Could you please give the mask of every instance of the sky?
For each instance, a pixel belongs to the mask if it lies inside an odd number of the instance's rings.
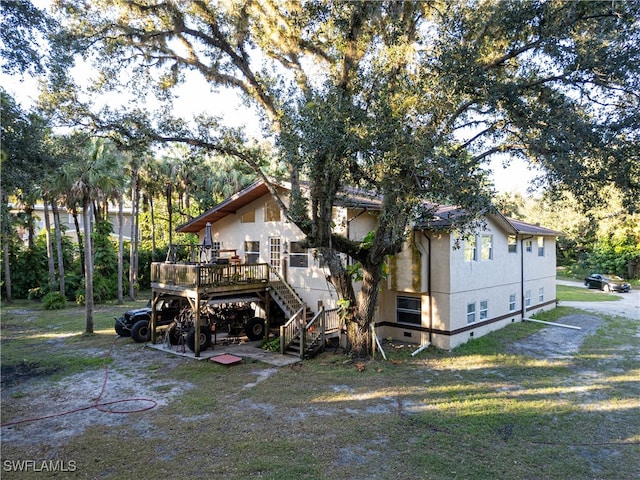
[[[226,125],[236,127],[247,126],[248,131],[253,132],[258,136],[260,129],[257,116],[241,102],[240,98],[233,92],[212,93],[204,80],[200,77],[193,77],[182,87],[181,92],[175,104],[175,112],[181,116],[188,118],[194,114],[200,113],[205,110],[209,113],[222,116]],[[530,181],[536,176],[535,171],[530,170],[524,161],[515,158],[508,166],[504,167],[502,158],[495,158],[488,167],[493,171],[491,177],[496,190],[500,193],[507,192],[518,192],[526,196]],[[26,78],[20,79],[8,76],[3,73],[0,77],[0,84],[10,94],[26,109],[35,104],[38,96],[37,81],[32,78]]]

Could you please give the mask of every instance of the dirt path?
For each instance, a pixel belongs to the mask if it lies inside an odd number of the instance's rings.
[[[595,334],[602,322],[601,318],[596,315],[578,314],[564,317],[556,323],[580,327],[580,330],[566,328],[555,326],[546,327],[524,339],[513,343],[507,350],[511,353],[530,356],[537,358],[556,359],[569,358],[578,351],[587,336]]]
[[[162,354],[136,344],[128,343],[126,339],[120,339],[111,352],[112,361],[107,368],[79,373],[54,382],[48,377],[36,377],[2,389],[2,405],[6,412],[15,412],[12,418],[16,420],[39,419],[13,426],[2,426],[2,441],[14,445],[59,445],[69,438],[83,433],[88,427],[97,425],[110,426],[129,424],[135,429],[144,429],[143,420],[133,421],[130,415],[104,412],[100,410],[111,410],[117,412],[134,412],[166,405],[174,398],[192,387],[188,382],[179,382],[160,375],[139,375],[151,367],[158,372],[168,372],[179,364]],[[92,351],[83,353],[89,356],[105,356],[108,352]],[[93,408],[96,403],[107,404],[99,409]]]

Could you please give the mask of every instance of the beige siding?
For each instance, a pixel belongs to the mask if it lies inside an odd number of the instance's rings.
[[[285,242],[300,241],[305,238],[301,231],[292,223],[288,221],[282,216],[281,221],[273,222],[265,222],[265,206],[271,197],[266,195],[238,210],[237,212],[222,219],[212,226],[212,232],[213,240],[221,243],[221,249],[235,249],[244,263],[245,259],[244,241],[260,241],[259,262],[269,263],[270,259],[269,244],[271,236],[281,238],[283,253]],[[328,268],[322,266],[319,258],[314,254],[314,250],[310,249],[308,255],[308,269],[286,266],[286,274],[287,280],[294,288],[312,310],[316,311],[318,299],[322,301],[329,308],[333,308],[337,299],[334,288],[327,283]],[[251,211],[255,211],[255,222],[242,224],[241,219],[244,214]],[[202,231],[199,236],[204,236]]]
[[[527,309],[527,314],[554,307],[555,293],[555,237],[544,237],[544,255],[538,256],[537,239],[533,238],[532,252],[522,252],[523,245],[522,238],[518,239],[517,252],[508,252],[508,232],[503,231],[499,225],[488,218],[486,229],[477,233],[477,260],[465,261],[464,248],[456,248],[453,234],[431,234],[431,288],[416,289],[417,280],[424,276],[423,269],[409,268],[410,259],[418,259],[424,264],[429,262],[426,254],[414,255],[412,248],[422,245],[428,246],[427,242],[418,243],[419,234],[415,235],[413,241],[394,262],[397,267],[393,272],[395,277],[386,284],[388,288],[381,299],[384,306],[380,308],[379,322],[395,323],[395,300],[398,295],[417,293],[421,295],[423,316],[421,326],[425,330],[433,328],[432,343],[440,348],[449,349],[521,319],[523,296],[522,281],[524,277],[524,291],[530,291],[531,307]],[[379,335],[405,341],[424,343],[429,335],[405,324],[396,327],[386,326],[380,329]],[[491,237],[491,259],[482,259],[481,251],[482,235]],[[475,317],[467,316],[469,304],[474,305]],[[510,305],[510,296],[515,296],[515,305]],[[481,310],[485,310],[486,318],[480,318]]]

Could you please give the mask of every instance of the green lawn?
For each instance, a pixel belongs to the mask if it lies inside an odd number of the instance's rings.
[[[577,287],[561,285],[556,285],[556,292],[557,300],[562,301],[583,301],[587,302],[614,301],[619,300],[621,297],[593,289],[589,289],[585,287]]]
[[[2,461],[50,459],[75,462],[76,470],[59,476],[3,471],[3,478],[128,479],[167,478],[312,480],[417,478],[435,480],[632,479],[640,467],[640,383],[638,322],[617,318],[603,318],[601,327],[572,358],[551,360],[510,353],[509,345],[542,329],[542,325],[520,322],[470,342],[450,352],[429,348],[412,358],[416,345],[389,343],[384,345],[389,361],[373,360],[360,363],[333,350],[298,365],[276,369],[252,360],[230,367],[184,359],[140,347],[126,338],[116,342],[109,367],[114,382],[118,374],[138,379],[141,384],[158,382],[154,388],[159,400],[176,385],[181,393],[152,410],[126,415],[126,422],[111,427],[101,424],[109,415],[91,410],[73,415],[90,415],[94,423],[81,434],[66,439],[63,435],[70,416],[15,427],[26,441],[14,445],[3,436]],[[103,378],[100,360],[113,343],[113,317],[128,306],[100,306],[96,318],[96,335],[85,335],[83,309],[75,308],[46,313],[38,304],[2,305],[1,357],[3,377],[28,363],[30,370],[3,389],[2,422],[55,411],[61,408],[54,397],[46,412],[23,410],[34,402],[39,382],[48,382],[54,390],[60,378],[83,371],[87,378]],[[31,428],[49,429],[61,438],[45,445],[27,441]],[[556,321],[580,311],[561,307],[535,318]],[[122,363],[132,353],[144,360],[135,370]],[[107,395],[114,384],[107,382]],[[88,403],[95,392],[87,392]]]

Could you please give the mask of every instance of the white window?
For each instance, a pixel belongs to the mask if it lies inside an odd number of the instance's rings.
[[[476,235],[470,235],[464,239],[464,258],[466,262],[477,261]]]
[[[280,237],[269,237],[270,253],[270,266],[279,272],[281,271],[281,241]]]
[[[412,297],[398,296],[396,299],[396,318],[398,323],[406,323],[420,325],[422,316],[421,309],[421,298],[417,297]]]
[[[509,299],[509,311],[515,311],[516,309],[516,295],[515,293],[511,293]]]
[[[245,262],[249,264],[254,264],[258,263],[259,259],[260,251],[260,241],[245,241],[244,244],[245,258]]]
[[[531,306],[531,290],[527,290],[525,293],[525,306],[527,307]]]
[[[294,267],[304,268],[308,267],[308,249],[303,247],[303,242],[291,242],[290,246],[289,259],[289,266]]]
[[[544,237],[541,236],[537,237],[538,256],[543,257],[544,255]]]
[[[473,323],[476,321],[476,306],[475,302],[473,303],[468,303],[467,306],[467,322],[468,324]]]
[[[509,235],[508,238],[508,252],[511,253],[517,253],[517,239],[515,235]]]
[[[544,289],[542,286],[540,289],[539,287],[538,299],[540,303],[544,301]]]
[[[491,260],[493,257],[492,252],[493,254],[493,236],[490,234],[483,234],[481,237],[481,260]]]
[[[532,252],[532,240],[526,240],[525,243],[525,251],[528,252]]]
[[[219,252],[221,248],[221,242],[219,241],[214,241],[212,245],[212,258],[215,259],[219,257]]]
[[[480,320],[484,320],[488,319],[488,300],[484,300],[480,302],[479,313],[479,318]]]

